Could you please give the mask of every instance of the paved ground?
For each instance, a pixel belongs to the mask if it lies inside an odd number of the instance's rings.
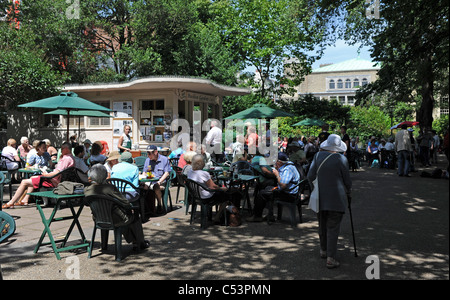
[[[342,267],[329,271],[325,266],[325,261],[319,257],[317,223],[315,215],[305,207],[303,211],[303,223],[292,229],[288,222],[288,213],[283,214],[286,219],[269,226],[265,223],[244,223],[239,227],[210,226],[207,230],[201,230],[198,219],[191,225],[183,207],[160,217],[153,218],[144,225],[144,233],[152,246],[140,254],[133,252],[130,245],[124,244],[123,250],[127,257],[121,262],[114,262],[113,239],[110,233],[110,250],[102,254],[97,243],[92,258],[88,260],[86,252],[64,252],[58,261],[48,245],[34,255],[33,249],[44,227],[35,206],[5,210],[16,219],[17,230],[14,236],[0,245],[0,262],[4,279],[66,279],[76,273],[71,273],[71,267],[79,264],[79,279],[152,279],[156,280],[229,279],[233,280],[248,279],[255,280],[284,279],[366,279],[366,270],[369,275],[377,274],[375,255],[379,260],[379,279],[449,279],[449,181],[444,179],[423,178],[419,176],[421,170],[430,171],[434,168],[421,169],[410,178],[397,177],[394,170],[364,168],[351,174],[354,186],[352,207],[358,257],[354,256],[349,213],[344,218],[339,241],[338,256]],[[82,213],[81,221],[86,237],[90,238],[93,223],[87,207]],[[53,223],[51,227],[55,236],[64,235],[68,222]],[[440,156],[439,168],[444,168],[446,163],[445,156]],[[45,208],[49,215],[52,208]],[[78,236],[75,229],[73,235]]]

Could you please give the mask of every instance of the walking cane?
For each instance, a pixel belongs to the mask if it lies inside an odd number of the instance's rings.
[[[352,233],[354,248],[354,253],[355,257],[359,256],[357,254],[355,238],[353,222],[351,207],[351,197],[352,196],[348,195],[348,207],[350,216],[350,220],[351,224]]]

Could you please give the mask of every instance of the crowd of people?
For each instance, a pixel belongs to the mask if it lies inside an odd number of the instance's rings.
[[[217,150],[217,144],[222,142],[222,131],[216,123],[211,123],[211,129],[206,136],[206,144],[198,145],[192,141],[185,145],[180,142],[176,149],[160,148],[154,145],[147,146],[146,151],[147,157],[141,171],[135,164],[131,152],[130,127],[125,126],[117,151],[109,151],[105,142],[97,141],[93,143],[88,139],[79,144],[75,137],[64,143],[57,149],[51,145],[50,140],[37,140],[30,145],[26,137],[21,138],[19,147],[14,139],[8,139],[7,146],[2,149],[6,169],[13,172],[21,167],[39,168],[40,174],[27,179],[22,179],[18,188],[10,201],[2,205],[3,209],[28,205],[29,198],[27,194],[41,186],[48,187],[56,187],[61,179],[60,172],[71,167],[79,169],[86,177],[83,182],[95,183],[96,187],[87,187],[86,192],[92,194],[101,190],[117,196],[118,190],[113,186],[105,187],[107,178],[116,178],[123,179],[142,189],[150,196],[146,199],[157,214],[165,214],[162,198],[171,171],[176,165],[186,177],[208,187],[202,191],[203,198],[218,202],[222,202],[229,198],[230,191],[214,179],[205,169],[218,164],[244,162],[249,164],[253,173],[259,177],[256,181],[258,192],[254,200],[254,210],[252,216],[246,218],[247,222],[274,221],[273,208],[275,195],[282,192],[288,198],[295,195],[299,192],[298,182],[306,179],[311,183],[318,177],[320,190],[320,210],[318,214],[320,245],[320,256],[327,259],[327,268],[339,267],[339,263],[336,259],[336,250],[340,225],[347,203],[350,199],[352,185],[349,174],[353,168],[352,164],[364,152],[371,167],[377,160],[380,167],[390,159],[390,153],[394,154],[397,161],[397,174],[406,178],[414,167],[414,158],[418,157],[421,163],[425,166],[435,163],[438,149],[444,149],[448,160],[448,131],[442,143],[433,131],[424,131],[415,139],[408,127],[402,127],[395,136],[384,139],[370,138],[365,145],[356,137],[350,137],[345,126],[340,126],[340,134],[330,133],[328,125],[324,125],[318,137],[280,138],[275,164],[269,164],[267,153],[260,153],[258,144],[270,142],[270,134],[259,138],[254,126],[249,125],[245,135],[237,135],[235,141],[218,154],[208,150]],[[143,239],[142,224],[135,222],[127,240],[146,248],[147,242]],[[133,188],[129,188],[122,194],[121,199],[132,202],[140,198],[140,192]],[[139,180],[140,174],[151,171],[157,180],[141,184]],[[264,208],[268,208],[268,214],[263,216]],[[239,207],[240,200],[234,204]]]

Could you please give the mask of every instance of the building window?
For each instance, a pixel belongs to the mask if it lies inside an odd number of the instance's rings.
[[[341,105],[345,105],[346,104],[345,97],[346,96],[339,96],[338,99],[339,97],[339,102]]]
[[[141,103],[141,110],[164,110],[164,100],[142,100]]]
[[[343,87],[343,82],[340,78],[337,82],[337,87],[338,89],[342,89]]]
[[[440,116],[442,117],[444,115],[449,115],[449,97],[447,96],[443,96],[445,97],[441,97],[440,104]]]
[[[358,79],[354,79],[353,84],[353,88],[355,88],[359,87],[359,80]]]
[[[335,81],[334,80],[330,80],[329,83],[329,89],[335,89]]]
[[[364,86],[368,84],[368,82],[367,78],[363,78],[362,81],[362,86]]]
[[[103,118],[93,117],[89,117],[88,119],[88,123],[90,127],[105,127],[110,126],[111,118]],[[110,109],[110,102],[108,101],[106,102],[93,102],[104,107]]]
[[[354,101],[354,96],[347,96],[347,104],[350,105],[354,105],[355,99]]]
[[[346,79],[345,83],[345,87],[346,89],[350,89],[351,87],[351,80],[350,79]]]

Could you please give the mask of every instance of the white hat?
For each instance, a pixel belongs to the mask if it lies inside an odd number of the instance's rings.
[[[330,134],[327,139],[327,140],[321,143],[320,145],[320,149],[327,150],[327,151],[344,152],[348,149],[345,143],[341,140],[340,136],[339,136],[335,134]]]

